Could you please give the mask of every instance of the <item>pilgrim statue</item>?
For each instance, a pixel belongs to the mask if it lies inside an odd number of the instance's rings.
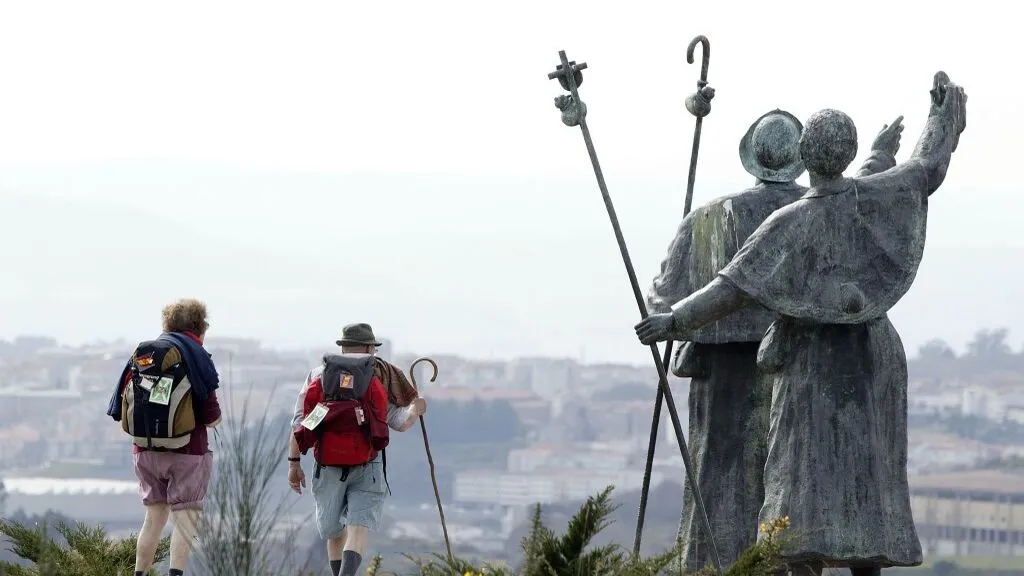
[[[756,359],[761,339],[778,315],[764,306],[750,305],[692,332],[675,354],[672,370],[676,376],[689,378],[689,442],[697,479],[715,535],[721,561],[728,565],[757,540],[758,516],[764,499],[763,470],[766,461],[771,382],[758,374]],[[753,186],[735,194],[720,197],[691,212],[682,220],[647,298],[650,312],[668,312],[670,306],[708,284],[736,253],[750,235],[772,212],[801,198],[808,190],[794,181],[805,171],[799,149],[802,125],[791,113],[775,109],[755,120],[739,143],[739,158],[744,169],[756,179]],[[700,522],[687,483],[679,535],[689,571],[695,571],[711,562],[705,531]],[[893,167],[902,129],[899,121],[883,128],[872,145],[872,153],[858,174],[865,175]]]
[[[799,143],[800,156],[809,173],[811,188],[803,197],[770,214],[709,283],[671,306],[670,311],[652,315],[634,327],[642,344],[665,340],[694,341],[702,329],[747,308],[761,306],[777,315],[757,349],[757,368],[772,388],[761,522],[788,516],[795,543],[784,552],[793,574],[820,574],[824,567],[851,567],[854,576],[878,575],[884,567],[920,565],[922,552],[911,513],[907,471],[907,374],[905,348],[886,314],[910,288],[923,256],[929,196],[940,187],[966,122],[966,94],[942,72],[935,74],[929,114],[923,134],[908,161],[879,173],[848,178],[842,175],[857,153],[857,131],[849,116],[827,108],[807,119]]]

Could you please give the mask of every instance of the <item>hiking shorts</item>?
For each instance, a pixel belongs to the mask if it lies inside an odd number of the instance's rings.
[[[379,458],[363,466],[350,468],[346,479],[342,481],[342,468],[322,467],[318,478],[314,467],[311,488],[315,505],[315,518],[318,531],[322,539],[337,537],[346,525],[366,527],[370,530],[378,531],[381,525],[386,489],[382,462]]]
[[[213,454],[209,452],[203,455],[197,455],[146,450],[133,454],[134,471],[139,481],[139,491],[143,504],[147,506],[166,503],[173,510],[202,509],[202,503],[206,494],[212,470]]]

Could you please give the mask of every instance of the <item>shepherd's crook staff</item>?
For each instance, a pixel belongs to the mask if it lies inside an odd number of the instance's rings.
[[[687,48],[687,62],[694,64],[694,51],[698,43],[702,45],[702,65],[700,79],[697,84],[698,91],[687,98],[685,104],[688,111],[696,117],[684,209],[684,217],[691,211],[696,169],[702,126],[703,117],[709,114],[711,109],[710,102],[714,95],[714,89],[707,85],[707,81],[710,53],[710,46],[707,38],[702,35],[693,39]],[[643,481],[633,550],[635,554],[639,554],[643,530],[653,464],[660,424],[660,414],[664,396],[660,386],[657,392],[653,414]],[[663,361],[666,371],[671,361],[673,343],[670,339],[666,344]],[[713,538],[709,538],[715,558],[717,553]],[[696,484],[691,482],[695,495],[697,491]]]
[[[434,463],[431,454],[424,416],[420,415],[419,420],[425,448],[430,474],[443,532],[449,564],[454,562],[442,504],[439,492]],[[438,367],[435,361],[427,357],[420,357],[413,362],[410,366],[409,371],[410,378],[414,388],[419,391],[415,375],[415,367],[421,362],[427,362],[433,367],[433,374],[430,379],[431,383],[436,380],[438,373]]]
[[[585,119],[587,106],[579,99],[577,86],[582,82],[582,70],[587,68],[586,62],[578,64],[567,60],[565,51],[559,51],[561,64],[556,67],[556,71],[548,74],[549,79],[558,79],[563,89],[569,91],[570,95],[561,95],[555,99],[555,104],[562,112],[562,122],[568,126],[579,126],[581,130],[614,232],[642,319],[647,318],[648,313],[607,187]],[[663,393],[672,423],[689,482],[696,488],[691,460],[673,397],[668,385],[665,367],[661,361],[657,344],[652,344],[650,348],[659,376],[659,386]],[[703,516],[710,542],[714,541],[699,490],[694,489],[694,496]],[[721,571],[716,551],[713,557],[716,568]]]

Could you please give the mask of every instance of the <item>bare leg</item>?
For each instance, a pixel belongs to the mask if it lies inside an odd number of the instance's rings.
[[[137,546],[135,572],[144,572],[152,566],[162,531],[166,525],[169,515],[169,506],[165,503],[146,506],[146,512],[143,524],[137,538]]]
[[[327,543],[327,554],[333,576],[337,576],[340,571],[344,548],[347,532],[347,528],[343,528],[337,536],[328,538]]]
[[[351,525],[347,527],[348,534],[345,543],[343,553],[343,562],[339,576],[355,576],[362,560],[362,556],[365,550],[368,533],[368,527]]]
[[[186,567],[191,549],[197,533],[196,526],[200,511],[196,509],[172,511],[174,526],[171,539],[170,560],[170,568],[183,571]]]

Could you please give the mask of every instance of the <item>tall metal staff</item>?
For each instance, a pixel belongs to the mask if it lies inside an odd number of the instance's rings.
[[[647,318],[648,312],[607,187],[585,119],[586,113],[586,106],[578,96],[578,85],[582,83],[582,70],[587,68],[586,63],[569,62],[564,51],[559,51],[560,63],[554,72],[548,74],[548,79],[557,79],[562,87],[571,94],[557,96],[554,103],[562,112],[562,122],[568,126],[580,126],[600,190],[607,210],[642,319]],[[659,376],[659,389],[667,406],[690,485],[694,487],[694,496],[704,522],[709,540],[712,544],[713,560],[720,573],[721,568],[710,525],[693,473],[691,460],[674,400],[668,383],[665,365],[661,360],[657,344],[652,344],[650,348]]]
[[[702,35],[694,38],[690,43],[687,50],[687,63],[694,64],[694,51],[698,43],[702,45],[702,64],[700,80],[696,83],[699,90],[685,99],[686,109],[696,117],[693,139],[684,209],[684,218],[691,210],[703,117],[710,113],[714,89],[707,85],[707,77],[710,55],[710,45],[707,38]],[[639,554],[643,530],[653,464],[660,424],[660,416],[664,396],[661,386],[658,387],[652,419],[648,450],[643,479],[633,550],[635,554]],[[670,339],[666,344],[663,361],[666,371],[671,361],[673,343]],[[714,556],[717,560],[718,555],[713,538],[709,538]],[[689,481],[695,495],[699,492],[697,486],[690,476]]]
[[[449,564],[453,564],[454,560],[442,504],[439,492],[438,483],[436,478],[435,467],[432,457],[426,428],[424,416],[420,414],[419,421],[421,430],[432,483],[441,523],[444,537]],[[434,382],[438,374],[438,367],[435,361],[428,357],[419,357],[411,365],[409,369],[410,378],[414,388],[420,390],[416,382],[415,371],[415,366],[421,362],[427,362],[433,367],[433,373],[429,381]]]

